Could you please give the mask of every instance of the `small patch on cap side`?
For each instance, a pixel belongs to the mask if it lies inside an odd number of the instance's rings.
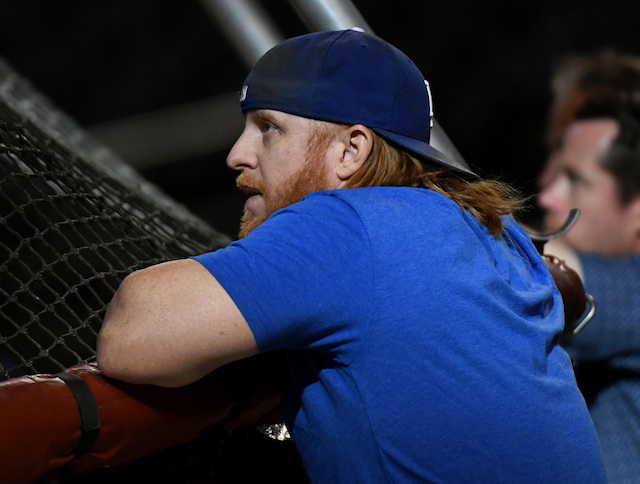
[[[239,93],[239,100],[240,102],[244,102],[247,96],[248,88],[248,86],[247,85],[243,85]]]

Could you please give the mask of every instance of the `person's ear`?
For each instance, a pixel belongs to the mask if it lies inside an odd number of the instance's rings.
[[[367,159],[373,147],[373,135],[370,129],[360,124],[355,124],[345,128],[342,134],[342,152],[336,168],[336,174],[341,181],[346,181],[362,167]]]

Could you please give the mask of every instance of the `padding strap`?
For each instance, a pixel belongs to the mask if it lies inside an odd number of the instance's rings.
[[[88,384],[82,378],[75,374],[64,372],[54,375],[63,381],[71,390],[77,402],[79,409],[82,427],[81,429],[82,433],[79,441],[74,453],[76,458],[89,452],[95,443],[99,435],[101,424],[98,405],[92,392]]]

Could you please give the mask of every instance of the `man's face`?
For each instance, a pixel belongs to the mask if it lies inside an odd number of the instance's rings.
[[[557,230],[566,219],[572,207],[581,209],[580,216],[574,227],[570,229],[564,239],[574,249],[605,254],[620,254],[630,251],[634,235],[630,229],[632,213],[630,207],[621,203],[614,177],[599,164],[620,130],[614,119],[577,120],[568,128],[560,151],[556,154],[560,172],[539,194],[539,205],[547,211],[547,230]]]
[[[227,157],[227,165],[242,172],[237,179],[237,187],[248,196],[244,209],[239,236],[244,237],[276,211],[299,201],[305,196],[314,191],[337,188],[329,173],[329,165],[325,150],[328,143],[315,140],[314,134],[318,128],[317,123],[308,119],[272,110],[256,110],[247,113],[244,130]]]

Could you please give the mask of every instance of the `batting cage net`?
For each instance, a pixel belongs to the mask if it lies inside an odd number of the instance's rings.
[[[28,375],[56,373],[94,360],[96,340],[106,308],[122,279],[132,271],[164,261],[186,257],[226,246],[232,240],[215,230],[149,183],[108,149],[92,138],[0,58],[0,382],[16,382]],[[84,475],[70,474],[54,482],[79,483],[135,482],[139,483],[236,482],[275,483],[306,482],[306,478],[290,441],[280,442],[256,426],[230,430],[218,427],[190,442],[124,465],[107,468]],[[245,466],[246,458],[258,465]],[[4,388],[5,398],[13,388]],[[228,392],[213,388],[213,394]],[[117,429],[118,421],[110,423]]]
[[[120,282],[131,271],[171,259],[184,257],[224,246],[230,241],[193,216],[140,177],[111,152],[93,140],[4,63],[0,65],[0,380],[28,374],[56,372],[94,358],[96,336],[107,305]]]

